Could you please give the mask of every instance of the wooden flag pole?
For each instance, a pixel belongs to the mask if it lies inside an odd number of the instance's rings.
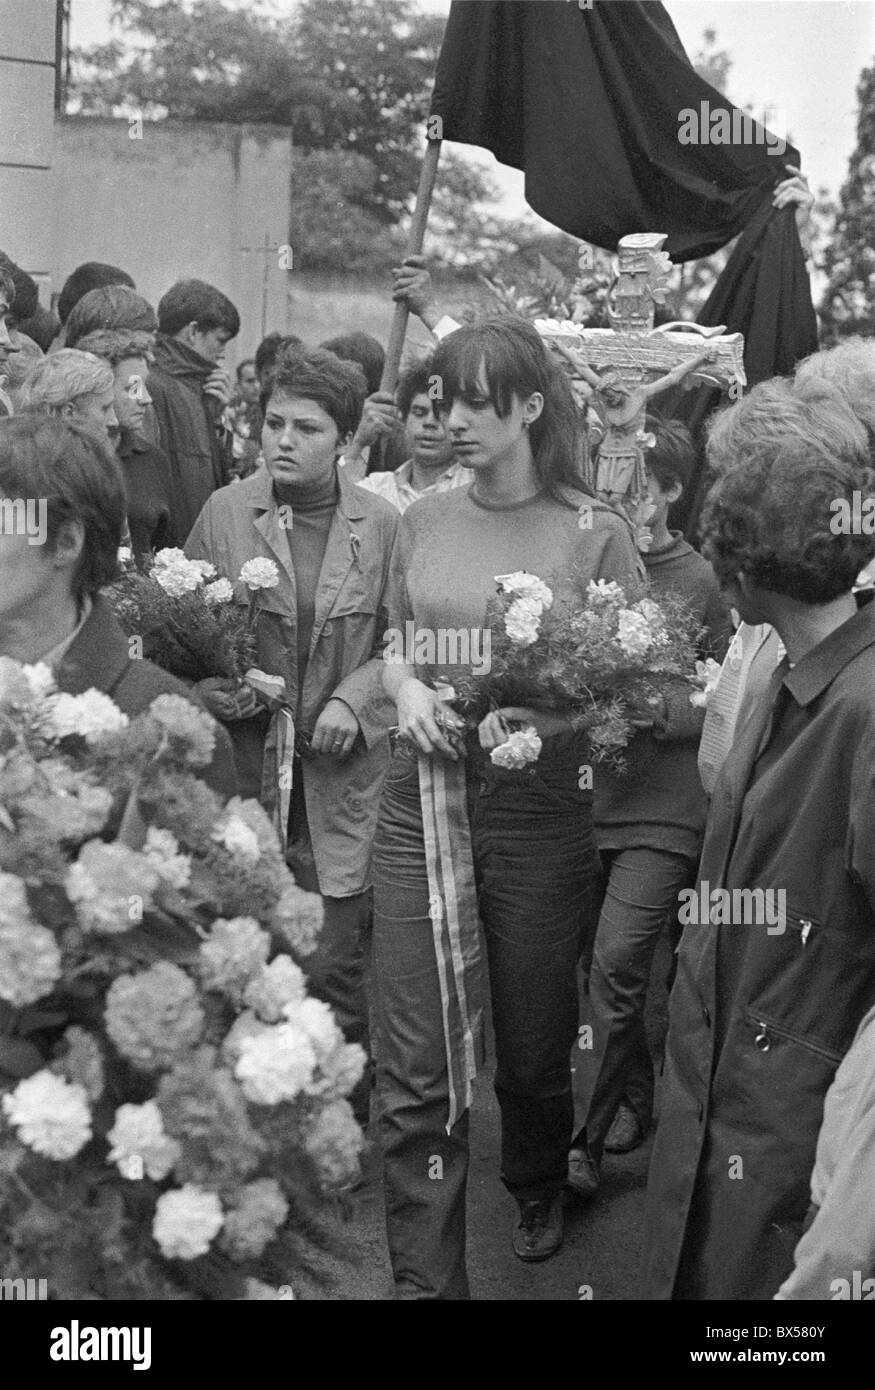
[[[441,140],[429,140],[424,156],[405,254],[409,256],[421,253],[440,154]],[[409,313],[408,306],[403,302],[396,303],[380,386],[382,392],[393,392],[397,381]]]

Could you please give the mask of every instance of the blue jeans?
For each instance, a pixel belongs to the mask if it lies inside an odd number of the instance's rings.
[[[578,790],[578,766],[587,758],[583,740],[563,736],[547,741],[535,768],[516,772],[495,768],[479,749],[470,751],[467,767],[468,806],[479,907],[488,958],[497,1066],[494,1084],[502,1115],[501,1177],[518,1200],[554,1197],[564,1186],[573,1112],[568,1057],[577,1026],[576,962],[583,933],[594,926],[592,888],[595,873],[590,794]],[[374,978],[377,1001],[377,1074],[389,1247],[398,1298],[461,1299],[469,1297],[465,1260],[465,1200],[468,1157],[468,1114],[447,1135],[448,1084],[438,978],[431,921],[416,758],[400,748],[387,773],[374,847]]]
[[[598,1161],[616,1109],[625,1092],[644,1128],[651,1123],[653,1103],[653,1068],[644,1027],[644,1009],[654,953],[663,925],[677,910],[679,892],[695,880],[696,862],[680,854],[640,847],[602,852],[602,862],[608,878],[597,929],[589,981],[587,1019],[592,1028],[592,1048],[573,1050],[574,1133],[577,1141],[584,1130],[591,1155]]]

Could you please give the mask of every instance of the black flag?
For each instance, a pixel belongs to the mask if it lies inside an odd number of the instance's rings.
[[[706,256],[736,237],[785,173],[784,164],[799,165],[799,153],[736,108],[694,71],[663,4],[596,0],[589,9],[568,0],[455,0],[451,8],[437,69],[431,110],[442,120],[444,139],[483,146],[504,163],[525,171],[527,202],[544,218],[574,236],[612,251],[627,232],[660,231],[668,234],[666,249],[676,262]]]

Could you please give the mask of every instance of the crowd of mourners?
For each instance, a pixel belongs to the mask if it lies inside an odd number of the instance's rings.
[[[358,1120],[379,1132],[389,1251],[398,1299],[467,1299],[466,1208],[469,1109],[451,1106],[444,987],[429,862],[435,830],[423,791],[431,767],[460,775],[468,846],[455,871],[474,887],[488,969],[503,1182],[515,1203],[509,1238],[520,1260],[543,1261],[560,1248],[567,1202],[597,1203],[605,1153],[627,1154],[647,1141],[659,1110],[648,1183],[640,1296],[653,1299],[803,1299],[875,1296],[875,612],[869,575],[875,535],[835,523],[875,490],[875,341],[849,338],[714,413],[706,430],[711,486],[700,524],[701,554],[669,520],[700,463],[691,435],[677,420],[647,417],[651,547],[641,555],[626,516],[595,496],[590,483],[599,442],[585,396],[528,322],[509,313],[462,325],[439,312],[425,260],[411,256],[394,273],[394,292],[435,337],[429,356],[408,362],[393,393],[382,391],[383,347],[357,330],[315,346],[272,332],[230,380],[223,358],[241,329],[237,308],[221,290],[197,279],[173,283],[153,309],[123,269],[91,261],[70,273],[50,313],[28,274],[0,254],[0,499],[46,499],[47,542],[0,527],[0,656],[49,664],[61,691],[103,690],[132,716],[169,689],[205,706],[221,727],[210,778],[283,813],[282,838],[298,883],[322,896],[325,919],[309,982],[372,1061],[353,1098]],[[495,711],[469,730],[444,697],[458,670],[381,658],[386,631],[478,630],[500,574],[540,575],[561,605],[581,604],[592,579],[682,596],[697,620],[701,656],[722,664],[707,708],[685,688],[640,710],[625,774],[597,770],[592,789],[580,778],[588,741],[558,709]],[[256,666],[284,680],[295,735],[291,787],[277,787],[277,711],[243,680],[187,681],[134,657],[104,593],[122,557],[142,568],[168,546],[234,577],[250,559],[272,560],[280,581],[259,595]],[[488,756],[520,716],[536,728],[543,745],[535,769],[500,767]],[[710,912],[715,890],[781,893],[781,923]],[[663,1058],[644,1022],[648,991],[671,992]],[[650,971],[661,938],[671,943],[671,978]]]

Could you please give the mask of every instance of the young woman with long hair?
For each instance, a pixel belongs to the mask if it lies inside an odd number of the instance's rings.
[[[397,707],[398,743],[384,786],[374,848],[374,969],[378,1000],[378,1074],[389,1244],[398,1298],[463,1299],[470,1297],[465,1261],[465,1216],[470,1088],[478,1047],[478,915],[486,941],[497,1061],[495,1084],[502,1120],[502,1179],[520,1206],[513,1247],[522,1260],[544,1260],[562,1244],[562,1200],[573,1123],[568,1055],[577,1029],[576,963],[583,933],[594,930],[591,897],[595,863],[589,779],[580,776],[588,743],[557,710],[494,711],[462,739],[460,719],[435,688],[459,675],[458,665],[416,665],[416,653],[404,650],[405,661],[386,662],[384,682]],[[499,575],[524,569],[552,586],[555,604],[580,602],[589,580],[634,581],[641,572],[626,519],[585,492],[580,471],[580,422],[567,381],[530,323],[506,316],[456,331],[438,346],[431,373],[440,385],[442,411],[457,459],[475,474],[471,487],[420,500],[405,515],[390,617],[394,631],[435,636],[439,657],[440,633],[470,634],[470,651],[489,654],[485,609]],[[507,738],[508,719],[534,724],[544,743],[537,763],[520,771],[497,767],[488,753]]]

